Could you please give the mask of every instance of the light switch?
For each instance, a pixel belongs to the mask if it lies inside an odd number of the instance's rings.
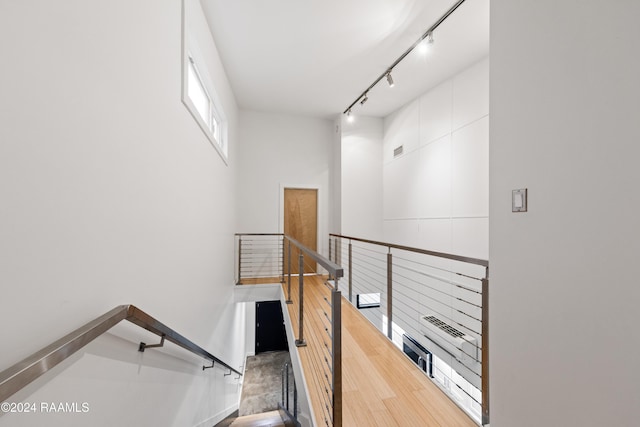
[[[527,189],[512,190],[512,212],[527,212]]]

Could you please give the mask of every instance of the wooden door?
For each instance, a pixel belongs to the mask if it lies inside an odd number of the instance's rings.
[[[317,189],[308,189],[284,188],[284,233],[311,249],[317,252]],[[292,244],[291,274],[299,274],[299,253]],[[304,273],[316,273],[316,263],[307,257],[305,257]],[[288,241],[285,245],[285,271],[288,272]]]

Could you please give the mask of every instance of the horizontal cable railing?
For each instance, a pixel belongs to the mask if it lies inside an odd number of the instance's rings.
[[[307,347],[308,343],[305,337],[305,325],[314,325],[313,339],[309,340],[308,359],[313,368],[307,374],[314,377],[310,383],[315,384],[320,407],[315,408],[316,416],[328,426],[342,427],[342,380],[341,293],[339,289],[339,280],[345,272],[341,266],[304,245],[292,237],[284,234],[252,233],[237,233],[238,284],[248,283],[247,279],[259,278],[266,279],[278,277],[286,284],[286,292],[287,304],[297,304],[298,317],[297,322],[298,328],[295,343],[297,347]],[[316,301],[320,300],[320,309],[312,309],[309,301],[305,299],[305,272],[317,272],[319,268],[324,269],[332,280],[325,280],[327,294],[320,290],[312,289],[307,290]],[[292,277],[298,276],[298,288],[296,297],[292,299]],[[254,259],[256,248],[270,248],[261,252],[258,263]],[[280,265],[280,270],[275,269],[275,265]],[[271,272],[271,276],[266,276],[266,272]]]
[[[203,366],[203,370],[214,367],[216,363],[241,377],[241,372],[233,368],[191,341],[135,306],[131,305],[121,305],[100,316],[31,355],[0,373],[0,403],[26,386],[123,320],[128,321],[159,336],[161,340],[159,344],[148,345],[144,343],[139,344],[138,350],[143,351],[147,348],[162,347],[165,340],[173,343],[187,350],[212,362],[211,366]]]
[[[417,344],[428,354],[429,366],[421,366],[450,396],[478,422],[484,425],[489,424],[488,327],[488,261],[474,258],[347,236],[331,234],[329,240],[329,253],[332,260],[345,266],[345,277],[340,286],[352,303],[401,349],[409,341]]]
[[[236,233],[237,257],[236,283],[239,284],[247,283],[261,279],[268,279],[279,278],[284,281],[283,270],[284,272],[284,234],[280,233]]]

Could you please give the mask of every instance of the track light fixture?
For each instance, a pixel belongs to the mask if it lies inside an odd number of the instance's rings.
[[[386,78],[390,88],[394,87],[395,84],[391,74],[391,71],[388,71],[386,75]]]
[[[350,124],[351,123],[354,121],[354,117],[351,113],[351,109],[349,109],[346,114],[347,114],[347,120]]]
[[[423,54],[426,54],[430,49],[434,42],[433,36],[433,32],[429,32],[426,38],[425,38],[419,43],[418,47],[418,51]]]
[[[424,41],[426,41],[426,45],[428,46],[433,43],[433,32],[437,29],[439,25],[443,23],[465,0],[458,0],[454,5],[431,26],[428,30],[424,32],[422,36],[388,67],[386,71],[382,74],[364,91],[343,111],[343,114],[347,114],[348,118],[354,119],[351,115],[351,109],[359,100],[362,106],[368,99],[368,92],[385,77],[390,87],[394,87],[394,82],[391,73],[395,66],[399,63],[410,53]]]

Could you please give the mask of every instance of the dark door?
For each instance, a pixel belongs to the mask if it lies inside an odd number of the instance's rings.
[[[260,302],[256,302],[256,339],[255,350],[256,354],[269,351],[288,351],[288,346],[283,316],[280,301],[264,301]]]

